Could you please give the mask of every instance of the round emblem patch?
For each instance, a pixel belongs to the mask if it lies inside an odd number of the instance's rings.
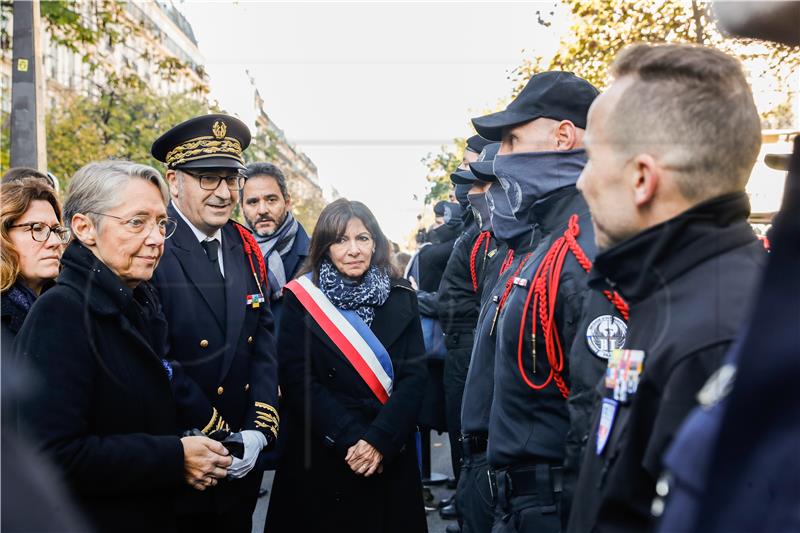
[[[618,317],[610,315],[602,315],[594,319],[587,328],[586,333],[586,340],[589,347],[594,354],[603,359],[608,359],[614,349],[623,348],[625,343],[627,330],[627,325],[623,320]]]

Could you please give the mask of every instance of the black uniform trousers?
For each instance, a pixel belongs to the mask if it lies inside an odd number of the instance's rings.
[[[561,497],[563,482],[561,467],[555,468],[545,462],[524,466],[498,470],[495,472],[496,500],[492,533],[558,533],[562,532]]]
[[[462,533],[488,533],[492,530],[495,496],[493,490],[493,482],[494,472],[488,464],[484,440],[484,444],[473,450],[470,449],[470,439],[466,437],[463,443],[463,460],[456,493],[456,506],[459,510]]]
[[[461,408],[466,379],[475,335],[471,332],[449,334],[445,338],[447,352],[444,369],[444,375],[445,415],[450,447],[453,471],[457,481],[460,475],[462,460],[461,429]]]

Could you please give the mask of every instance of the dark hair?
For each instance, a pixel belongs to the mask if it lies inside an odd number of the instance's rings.
[[[323,260],[328,257],[328,250],[345,232],[348,222],[353,218],[359,219],[370,233],[375,243],[375,252],[372,257],[371,264],[386,271],[392,277],[399,276],[391,260],[391,249],[389,241],[382,231],[376,219],[367,206],[360,202],[340,198],[329,204],[322,210],[316,223],[311,239],[308,257],[300,269],[297,278],[311,271],[314,283],[318,283],[319,271]]]
[[[283,197],[284,201],[288,201],[290,197],[287,186],[285,177],[282,171],[274,164],[266,162],[256,162],[249,164],[244,172],[246,178],[251,178],[259,176],[265,176],[274,178],[277,183]],[[240,191],[240,201],[243,201],[243,197],[244,193],[242,188]]]
[[[619,53],[611,66],[611,73],[617,78],[629,77],[634,81],[624,92],[617,103],[607,126],[613,143],[624,150],[627,157],[646,150],[661,157],[673,168],[679,189],[687,200],[700,201],[725,193],[743,191],[759,152],[761,144],[760,120],[740,62],[732,56],[711,48],[682,44],[653,45],[636,44]]]

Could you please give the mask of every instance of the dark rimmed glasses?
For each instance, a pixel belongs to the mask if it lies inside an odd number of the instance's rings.
[[[127,230],[133,234],[148,234],[152,231],[154,227],[157,227],[160,235],[167,239],[173,235],[177,227],[177,221],[168,218],[154,219],[140,215],[135,216],[129,219],[105,213],[95,212],[88,212],[94,214],[114,218],[121,221]]]
[[[204,174],[196,173],[181,169],[182,172],[191,176],[198,180],[201,188],[205,190],[214,191],[219,187],[220,182],[224,180],[227,187],[231,190],[237,191],[242,189],[244,184],[245,178],[244,174],[240,171],[232,174],[222,176],[210,174]]]
[[[50,226],[42,222],[28,222],[26,223],[18,224],[9,226],[9,229],[14,228],[25,227],[29,228],[30,233],[33,240],[39,242],[47,242],[52,232],[55,233],[62,245],[63,244],[68,244],[71,237],[71,231],[67,228],[60,225]]]

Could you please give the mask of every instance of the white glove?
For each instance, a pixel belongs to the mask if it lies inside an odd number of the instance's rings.
[[[243,477],[249,473],[255,465],[259,454],[263,448],[267,445],[267,439],[260,431],[252,430],[240,431],[244,445],[244,452],[242,460],[234,457],[231,465],[228,469],[228,477],[234,479],[238,479]]]

